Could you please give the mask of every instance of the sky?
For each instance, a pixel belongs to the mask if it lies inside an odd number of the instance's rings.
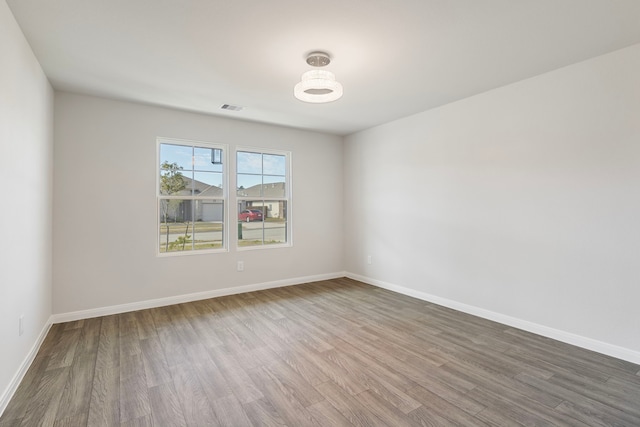
[[[223,181],[224,164],[212,164],[212,148],[196,147],[162,143],[160,147],[160,164],[166,162],[175,163],[182,168],[181,172],[184,176],[215,186],[222,187]],[[266,184],[285,181],[286,171],[286,159],[284,155],[258,153],[243,151],[238,151],[236,155],[237,167],[237,187],[248,188],[262,183]],[[223,162],[226,157],[223,153]]]

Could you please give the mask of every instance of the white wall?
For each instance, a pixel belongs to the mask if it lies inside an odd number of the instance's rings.
[[[448,301],[547,328],[623,350],[617,355],[640,361],[640,176],[640,44],[635,46],[349,136],[345,142],[345,239],[346,269],[354,275]],[[370,253],[372,265],[365,263]]]
[[[55,104],[54,267],[54,313],[66,313],[253,284],[343,272],[342,225],[342,139],[334,136],[105,99],[57,92]],[[230,153],[238,146],[260,147],[292,151],[293,217],[293,247],[223,253],[168,257],[156,257],[156,140],[158,136],[229,144]],[[236,260],[244,261],[245,272],[236,272]]]
[[[0,4],[0,102],[0,181],[2,185],[2,206],[0,213],[0,340],[0,414],[8,397],[16,375],[43,331],[51,314],[51,227],[53,116],[53,91],[6,3],[2,0]],[[18,335],[18,318],[24,314],[24,334]]]

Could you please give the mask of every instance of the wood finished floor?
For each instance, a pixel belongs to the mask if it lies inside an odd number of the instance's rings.
[[[0,420],[0,426],[199,426],[380,426],[493,426],[542,425],[565,426],[640,426],[640,366],[622,361],[347,279],[326,281],[53,325],[33,363]]]

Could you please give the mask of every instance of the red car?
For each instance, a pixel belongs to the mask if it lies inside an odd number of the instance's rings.
[[[238,220],[240,221],[244,221],[248,222],[253,221],[262,221],[263,219],[263,215],[262,211],[258,210],[243,210],[238,216]]]

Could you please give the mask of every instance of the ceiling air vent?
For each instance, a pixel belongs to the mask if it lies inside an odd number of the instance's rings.
[[[221,107],[221,109],[225,110],[234,111],[240,111],[245,107],[227,104],[223,104]]]

